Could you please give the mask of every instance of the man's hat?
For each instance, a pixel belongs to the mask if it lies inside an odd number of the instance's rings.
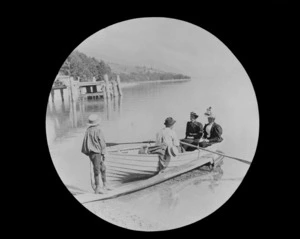
[[[192,112],[189,114],[195,118],[198,118],[198,116],[195,112]]]
[[[169,127],[175,124],[176,121],[171,117],[168,117],[165,121],[164,123],[166,127]]]
[[[88,121],[87,125],[89,126],[93,126],[97,125],[101,122],[101,118],[97,115],[95,114],[91,114],[88,119]]]

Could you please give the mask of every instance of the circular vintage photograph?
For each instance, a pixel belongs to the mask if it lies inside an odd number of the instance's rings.
[[[83,207],[103,220],[119,227],[137,231],[163,231],[183,227],[197,222],[219,209],[234,193],[241,184],[254,158],[259,136],[259,119],[258,104],[252,83],[241,63],[224,43],[211,33],[196,25],[177,19],[154,17],[152,18],[138,18],[117,23],[95,33],[86,39],[70,53],[57,71],[49,96],[46,115],[46,129],[48,146],[54,166],[66,189]]]

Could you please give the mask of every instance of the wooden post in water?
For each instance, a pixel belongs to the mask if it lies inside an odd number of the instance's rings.
[[[113,90],[113,97],[115,97],[119,95],[118,92],[117,82],[115,81],[112,82]]]
[[[110,82],[109,86],[110,88],[109,87],[110,91],[110,97],[113,98],[114,96],[114,82]]]
[[[52,102],[54,102],[54,90],[52,88],[51,93]]]
[[[69,90],[72,102],[73,101],[75,100],[75,95],[73,94],[75,94],[74,90],[73,79],[72,77],[69,77]]]
[[[62,101],[64,101],[63,90],[64,89],[60,89],[60,92]]]
[[[74,99],[77,100],[79,96],[79,85],[77,80],[76,82],[72,76],[72,82],[74,97]]]
[[[107,98],[107,93],[105,84],[103,84],[102,87],[103,95],[105,101]]]
[[[122,92],[120,82],[120,78],[118,74],[117,76],[117,88],[119,96],[122,96]]]
[[[107,98],[110,97],[110,92],[109,85],[108,76],[106,73],[104,76],[105,86],[106,96]]]

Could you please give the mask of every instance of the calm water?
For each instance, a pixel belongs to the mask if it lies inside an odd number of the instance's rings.
[[[122,98],[117,98],[107,102],[100,100],[79,101],[72,105],[69,101],[67,91],[64,92],[64,103],[60,97],[60,92],[55,92],[54,103],[49,96],[46,120],[46,127],[49,149],[54,165],[62,180],[65,184],[91,191],[88,158],[80,152],[84,132],[88,116],[92,113],[99,113],[102,118],[102,127],[107,142],[125,142],[154,140],[156,131],[162,128],[165,118],[171,116],[176,119],[175,130],[180,138],[184,137],[186,123],[189,119],[189,112],[194,111],[199,114],[198,120],[204,124],[207,119],[202,115],[210,105],[217,116],[216,121],[222,126],[224,141],[217,146],[226,154],[252,161],[254,156],[258,138],[259,122],[258,109],[255,94],[250,81],[231,74],[227,77],[211,79],[195,79],[185,82],[158,82],[124,85]],[[203,205],[211,205],[205,207],[203,214],[208,214],[229,198],[236,189],[250,166],[228,158],[224,160],[222,179],[216,188],[210,184],[198,186],[194,181],[193,185],[201,191]],[[195,190],[181,188],[185,195],[195,194]],[[186,196],[180,199],[183,203],[191,198]]]

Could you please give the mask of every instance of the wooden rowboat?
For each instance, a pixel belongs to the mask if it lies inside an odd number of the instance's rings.
[[[114,184],[125,183],[137,180],[138,179],[145,179],[154,176],[158,171],[158,165],[159,159],[158,155],[154,154],[140,154],[139,152],[145,144],[138,145],[133,145],[129,147],[126,145],[122,145],[110,147],[108,151],[108,155],[105,160],[106,170],[106,177],[109,183]],[[196,160],[201,166],[207,164],[214,165],[215,160],[219,158],[217,155],[199,150],[194,150],[196,151],[181,153],[177,157],[172,159],[169,164],[165,171],[166,172],[175,168],[179,167]]]
[[[190,152],[181,153],[176,157],[171,159],[171,160],[167,167],[162,174],[158,174],[158,164],[159,160],[158,155],[152,154],[142,154],[138,152],[146,145],[144,144],[130,145],[132,146],[124,145],[120,145],[109,147],[107,151],[108,153],[105,160],[107,181],[109,185],[113,186],[113,190],[109,191],[105,194],[98,194],[88,193],[75,195],[76,199],[83,203],[97,200],[101,200],[111,198],[145,188],[151,186],[199,167],[205,167],[212,168],[221,163],[224,156],[212,153],[208,153],[200,149]],[[152,146],[149,143],[148,146]]]

